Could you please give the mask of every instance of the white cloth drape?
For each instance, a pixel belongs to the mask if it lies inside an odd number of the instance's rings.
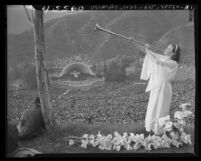
[[[174,77],[175,76],[177,71],[178,65],[175,61],[171,60],[168,60],[166,56],[161,55],[154,53],[150,50],[146,50],[147,54],[144,59],[140,78],[144,80],[148,80],[149,78],[148,84],[145,91],[147,92],[150,91],[150,95],[145,120],[145,125],[146,131],[153,131],[157,134],[159,129],[158,128],[155,123],[159,118],[166,116],[169,114],[170,105],[172,96],[172,88],[170,82]],[[156,63],[156,62],[150,54],[154,55],[155,56],[158,63]]]

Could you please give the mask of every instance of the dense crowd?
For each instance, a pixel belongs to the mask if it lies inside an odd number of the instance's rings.
[[[87,91],[75,90],[60,98],[57,97],[66,90],[62,89],[51,88],[50,91],[51,102],[55,118],[58,123],[71,122],[79,122],[91,124],[99,122],[104,122],[113,123],[117,122],[127,124],[138,121],[143,121],[145,117],[147,105],[149,97],[149,93],[145,93],[146,84],[136,84],[132,82],[129,81],[125,82],[107,82],[101,86],[94,87]],[[8,91],[8,114],[7,116],[9,121],[15,121],[20,116],[22,111],[23,111],[30,106],[30,103],[36,95],[38,91],[28,90],[18,90],[14,91]],[[191,102],[192,105],[191,110],[194,114],[195,100],[195,83],[192,79],[180,82],[172,82],[173,96],[171,106],[171,116],[179,108],[179,104],[187,102]]]

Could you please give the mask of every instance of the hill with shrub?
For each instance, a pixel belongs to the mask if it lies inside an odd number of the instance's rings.
[[[94,31],[95,24],[98,23],[101,27],[126,36],[133,36],[136,40],[156,45],[163,49],[164,49],[169,42],[176,42],[182,45],[182,61],[185,63],[194,63],[193,57],[194,55],[194,25],[188,22],[188,11],[182,11],[178,10],[170,11],[158,10],[150,11],[146,10],[126,11],[117,10],[115,11],[89,11],[78,14],[65,16],[53,19],[44,23],[45,39],[46,50],[45,57],[46,61],[53,63],[57,59],[66,59],[72,56],[79,55],[88,57],[94,62],[106,61],[107,59],[111,59],[119,55],[134,56],[137,58],[145,56],[132,44],[128,43],[128,41],[118,37],[99,31]],[[23,71],[17,71],[17,66],[22,63],[34,63],[34,45],[33,28],[17,35],[8,34],[7,41],[8,71],[9,79],[15,77],[19,77],[19,72],[25,72]],[[12,76],[14,72],[18,76]],[[113,67],[115,67],[113,62]]]

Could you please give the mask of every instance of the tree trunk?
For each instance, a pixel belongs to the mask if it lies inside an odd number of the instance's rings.
[[[49,130],[54,128],[56,124],[54,119],[51,105],[50,100],[49,92],[48,79],[48,75],[44,65],[45,44],[44,39],[43,17],[43,10],[35,10],[34,13],[34,21],[33,19],[34,27],[34,31],[35,49],[36,69],[37,84],[38,88],[38,92],[40,99],[42,111],[42,113],[46,128]]]

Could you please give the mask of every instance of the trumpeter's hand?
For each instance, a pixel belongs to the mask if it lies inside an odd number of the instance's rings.
[[[145,51],[146,55],[148,52],[147,52],[150,46],[149,44],[145,44],[144,47],[145,45],[145,49],[146,53]]]
[[[146,49],[147,49],[151,46],[149,44],[145,44]]]
[[[146,51],[147,50],[151,47],[150,46],[149,44],[145,44]]]

